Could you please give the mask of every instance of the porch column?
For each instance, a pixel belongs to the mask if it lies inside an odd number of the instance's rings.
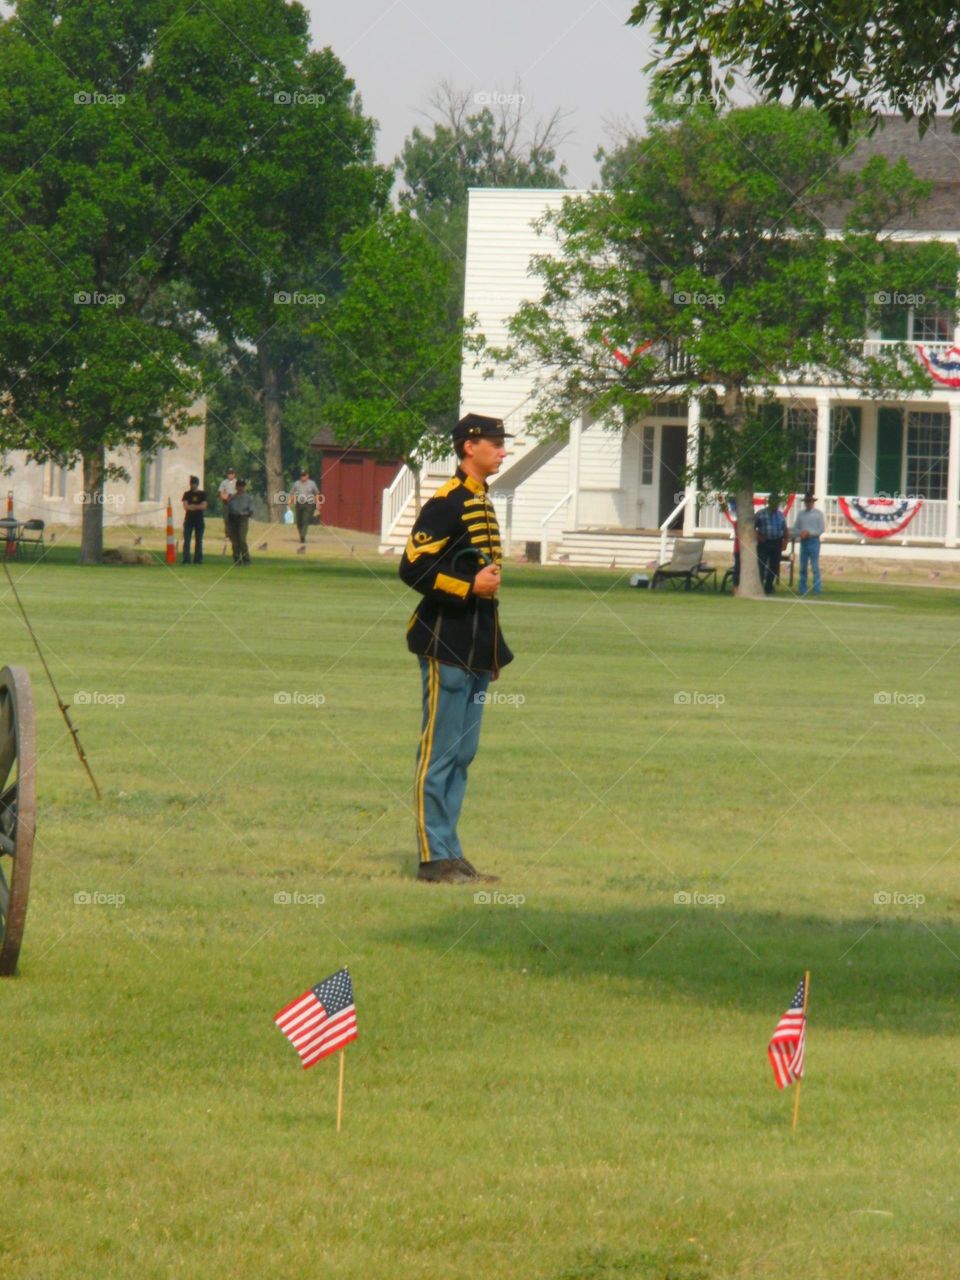
[[[830,397],[826,395],[817,395],[816,400],[817,420],[816,433],[814,490],[818,499],[822,502],[826,499],[829,475],[830,425]]]
[[[581,437],[584,424],[583,419],[585,415],[580,415],[571,422],[569,436],[569,454],[568,489],[572,494],[567,513],[568,527],[573,530],[579,529],[580,458],[581,454]]]
[[[960,501],[960,403],[952,399],[949,406],[950,417],[947,486],[946,534],[946,547],[956,547],[958,542],[958,501]]]
[[[686,503],[683,514],[683,533],[685,537],[692,536],[696,529],[697,513],[697,487],[696,468],[698,456],[701,429],[700,424],[701,408],[699,398],[695,395],[690,395],[688,402],[688,410],[686,454],[687,478],[685,488]]]

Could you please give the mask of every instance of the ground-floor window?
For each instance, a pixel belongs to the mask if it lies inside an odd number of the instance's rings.
[[[43,492],[45,497],[62,498],[66,496],[67,469],[52,460],[48,460],[44,466]]]
[[[654,475],[655,439],[655,427],[645,425],[642,429],[641,450],[641,485],[648,486],[653,484]]]
[[[144,502],[159,502],[161,498],[162,468],[162,449],[158,449],[152,457],[142,456],[140,468],[140,488],[139,501]]]
[[[919,495],[928,500],[944,500],[947,495],[947,478],[949,443],[949,413],[911,410],[907,415],[906,476],[905,488],[908,495]]]
[[[815,483],[817,414],[815,409],[807,406],[792,406],[787,409],[786,420],[787,430],[797,439],[796,460],[796,482],[797,491],[802,493],[815,491]]]

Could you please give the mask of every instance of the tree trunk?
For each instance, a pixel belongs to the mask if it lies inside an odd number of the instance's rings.
[[[103,513],[105,450],[102,445],[83,454],[83,497],[81,546],[79,564],[103,564]]]
[[[740,553],[740,565],[739,586],[734,593],[739,596],[758,599],[762,593],[756,550],[757,543],[754,519],[753,485],[740,487],[736,495],[737,518],[736,524]],[[739,433],[742,428],[745,412],[743,391],[739,385],[726,387],[724,395],[724,415]]]
[[[756,548],[757,542],[754,519],[753,487],[736,492],[737,518],[737,529],[740,551],[740,567],[739,586],[735,594],[758,599],[762,594]]]
[[[271,522],[282,522],[287,507],[281,496],[284,490],[281,441],[282,431],[278,374],[265,342],[261,340],[257,345],[263,395],[263,402],[266,422],[265,451],[266,498],[268,507],[268,517]]]

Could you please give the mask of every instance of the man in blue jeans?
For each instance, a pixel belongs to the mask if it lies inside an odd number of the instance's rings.
[[[798,515],[792,533],[800,542],[799,596],[807,595],[808,569],[812,571],[813,591],[814,595],[821,595],[822,587],[819,560],[821,538],[825,530],[824,514],[815,508],[815,496],[809,492],[804,495],[803,502],[804,510]]]
[[[423,596],[407,628],[407,647],[418,657],[421,671],[423,714],[415,777],[415,811],[419,856],[418,879],[435,883],[463,883],[498,879],[481,873],[465,858],[456,830],[467,784],[467,772],[478,747],[482,715],[489,684],[513,657],[500,631],[497,600],[500,584],[501,545],[495,510],[487,492],[487,478],[497,472],[506,454],[504,426],[499,419],[468,413],[453,430],[453,443],[459,462],[455,475],[424,505],[408,539],[399,570],[402,580]]]

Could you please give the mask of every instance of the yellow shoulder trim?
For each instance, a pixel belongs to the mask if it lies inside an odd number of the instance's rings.
[[[458,477],[454,476],[439,487],[432,497],[439,498],[446,497],[460,486],[461,482]]]
[[[435,577],[434,588],[457,596],[462,599],[466,598],[470,590],[470,583],[440,573]]]
[[[422,554],[436,555],[445,547],[450,540],[449,536],[429,542],[419,542],[412,533],[408,538],[405,550],[405,556],[409,563],[414,563]]]

